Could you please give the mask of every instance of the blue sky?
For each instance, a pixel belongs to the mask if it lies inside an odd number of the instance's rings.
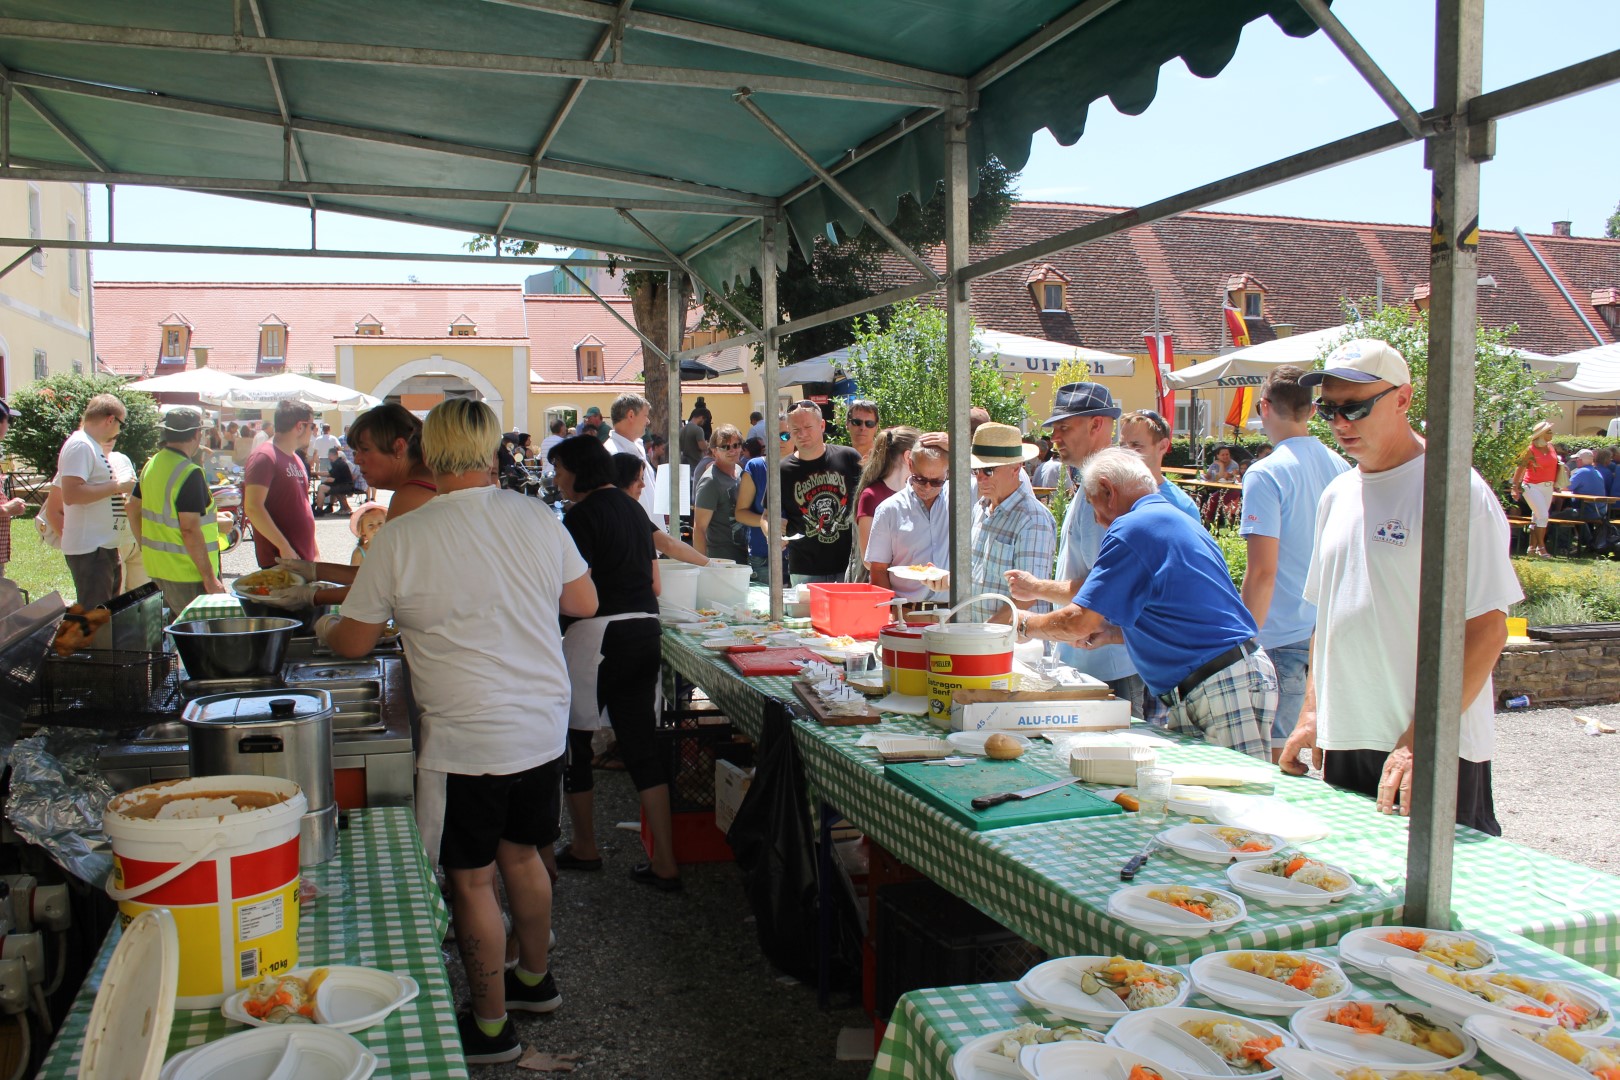
[[[1250,26],[1230,66],[1213,81],[1194,77],[1177,61],[1162,69],[1158,97],[1142,117],[1123,116],[1105,101],[1093,104],[1086,134],[1074,147],[1062,147],[1040,132],[1019,185],[1024,198],[1123,206],[1137,205],[1386,122],[1393,117],[1322,33],[1296,41],[1263,20]],[[1613,137],[1620,87],[1609,87],[1498,123],[1498,156],[1482,169],[1481,223],[1487,228],[1547,233],[1553,220],[1571,219],[1575,235],[1598,236],[1620,199],[1620,145]],[[97,253],[94,272],[100,280],[358,281],[515,282],[538,268],[530,266]],[[1614,0],[1494,0],[1486,6],[1485,88],[1499,87],[1600,54],[1620,44]],[[1219,209],[1334,219],[1426,223],[1429,185],[1420,148],[1413,145],[1222,204]],[[305,244],[309,234],[308,213],[225,198],[125,187],[117,193],[117,233],[120,241],[281,246]],[[1333,9],[1419,110],[1433,103],[1433,4],[1425,0],[1337,0]],[[324,247],[459,253],[466,235],[322,213],[319,240]],[[91,197],[94,235],[105,239],[105,196],[96,188]]]

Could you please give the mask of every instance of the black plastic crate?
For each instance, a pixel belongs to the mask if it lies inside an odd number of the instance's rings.
[[[715,801],[715,760],[725,760],[744,767],[753,765],[753,745],[738,741],[730,721],[706,722],[686,720],[657,729],[657,736],[666,743],[671,773],[670,797],[672,811],[711,810]]]
[[[930,881],[920,880],[884,886],[877,894],[875,1010],[878,1016],[887,1018],[900,995],[912,990],[992,982],[1016,981],[1032,967],[1048,959],[1046,953],[971,905]]]

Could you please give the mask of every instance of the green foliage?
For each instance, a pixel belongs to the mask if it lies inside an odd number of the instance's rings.
[[[56,590],[71,602],[75,595],[71,575],[60,552],[46,545],[41,539],[35,527],[32,510],[11,522],[12,550],[11,560],[5,566],[5,575],[36,599]]]
[[[1617,204],[1615,212],[1607,219],[1605,231],[1605,235],[1610,238],[1620,238],[1620,204]]]
[[[909,424],[925,432],[949,430],[946,377],[946,320],[943,311],[908,302],[893,306],[885,323],[872,314],[859,319],[847,369],[863,395],[877,402],[884,426]],[[975,350],[970,366],[971,404],[984,407],[994,421],[1016,425],[1027,415],[1027,402],[1020,386],[1003,376],[993,356],[982,356]],[[837,422],[844,422],[841,405]]]
[[[1587,559],[1542,559],[1514,558],[1513,563],[1525,595],[1525,600],[1515,607],[1512,614],[1530,619],[1532,625],[1538,625],[1536,617],[1547,617],[1546,613],[1555,610],[1566,612],[1576,611],[1573,604],[1578,603],[1585,614],[1582,618],[1558,618],[1557,623],[1620,620],[1620,564]]]
[[[1202,440],[1204,447],[1203,459],[1206,465],[1212,460],[1216,447],[1223,445],[1236,448],[1245,452],[1251,457],[1255,455],[1259,446],[1269,440],[1262,432],[1249,432],[1234,438],[1206,438]],[[1176,467],[1194,467],[1191,437],[1184,434],[1173,437],[1172,444],[1163,461],[1162,465]],[[1331,449],[1334,445],[1330,437],[1327,442]]]
[[[1529,626],[1556,626],[1588,623],[1595,621],[1590,605],[1578,595],[1571,593],[1559,593],[1533,602],[1527,601],[1515,606],[1512,613],[1517,617],[1524,618]]]
[[[1240,589],[1246,570],[1247,542],[1234,527],[1220,528],[1213,532],[1213,538],[1223,554],[1234,586]]]
[[[20,459],[36,472],[54,476],[58,453],[64,441],[79,427],[87,401],[99,393],[112,393],[124,403],[128,415],[114,449],[128,455],[138,471],[158,445],[161,416],[152,396],[128,389],[125,379],[107,374],[57,374],[19,389],[9,400],[15,415],[4,443],[5,452]]]

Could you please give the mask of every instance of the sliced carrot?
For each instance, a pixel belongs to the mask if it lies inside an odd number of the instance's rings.
[[[1601,1068],[1594,1070],[1594,1075],[1597,1080],[1620,1080],[1620,1068]]]
[[[1244,1055],[1251,1061],[1263,1061],[1270,1052],[1282,1046],[1283,1042],[1280,1037],[1272,1036],[1262,1036],[1250,1040],[1244,1043],[1241,1048]]]
[[[1128,1080],[1163,1080],[1163,1077],[1157,1071],[1139,1064],[1133,1065],[1128,1076]]]
[[[1347,1003],[1329,1016],[1332,1022],[1362,1032],[1381,1034],[1387,1025],[1379,1021],[1372,1005],[1364,1003]]]
[[[1382,940],[1395,946],[1417,952],[1423,949],[1427,941],[1427,935],[1419,931],[1398,931],[1384,935]]]
[[[1513,1006],[1511,1010],[1529,1015],[1543,1017],[1553,1017],[1554,1013],[1552,1011],[1529,1005]]]
[[[1309,864],[1309,860],[1301,856],[1298,856],[1288,862],[1285,868],[1284,876],[1291,877],[1301,869]]]
[[[1239,846],[1237,850],[1241,852],[1261,852],[1270,850],[1270,846],[1260,841],[1249,841]]]
[[[1287,981],[1287,985],[1302,990],[1308,990],[1324,970],[1321,965],[1307,960]]]

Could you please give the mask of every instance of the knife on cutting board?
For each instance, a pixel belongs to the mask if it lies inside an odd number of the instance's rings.
[[[1068,777],[1016,791],[989,794],[973,798],[970,805],[977,810],[984,810],[1008,801],[1028,799],[1078,782],[1079,777]]]

